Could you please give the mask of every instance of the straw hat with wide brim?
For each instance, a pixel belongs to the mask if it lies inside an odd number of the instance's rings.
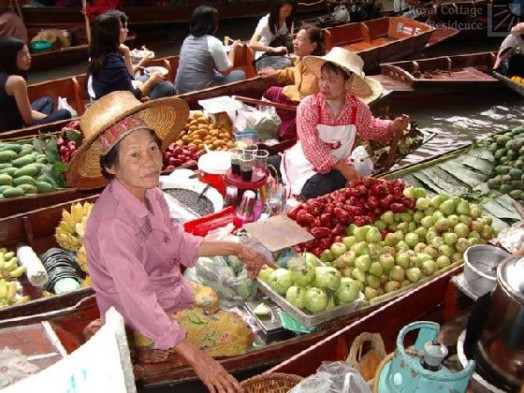
[[[187,121],[189,114],[189,107],[184,100],[173,97],[152,100],[142,103],[129,91],[117,91],[104,96],[95,102],[80,119],[80,126],[84,137],[84,141],[70,163],[66,176],[68,185],[75,188],[84,189],[91,189],[101,187],[108,183],[101,173],[100,158],[102,151],[101,134],[119,122],[131,116],[138,117],[149,128],[153,130],[161,141],[163,150],[177,138]]]
[[[374,79],[366,77],[363,71],[364,63],[361,57],[354,53],[346,49],[339,47],[334,47],[324,56],[305,56],[303,60],[303,66],[316,75],[320,75],[321,68],[327,61],[340,67],[352,75],[349,91],[363,100],[364,102],[369,103],[380,97],[383,91],[381,83]]]

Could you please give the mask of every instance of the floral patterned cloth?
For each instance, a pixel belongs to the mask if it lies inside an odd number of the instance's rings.
[[[219,305],[218,297],[213,289],[194,282],[190,282],[195,294],[195,306],[175,313],[170,318],[177,323],[186,333],[186,339],[211,356],[217,357],[241,355],[249,351],[253,342],[253,334],[248,324],[237,314],[230,311],[218,309]],[[134,336],[134,344],[138,347],[154,348],[155,342],[135,331]]]

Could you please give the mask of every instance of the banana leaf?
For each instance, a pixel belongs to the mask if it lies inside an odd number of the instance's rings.
[[[487,180],[487,176],[470,170],[465,166],[461,164],[455,160],[451,160],[438,165],[443,169],[451,175],[465,184],[472,188],[481,183]]]

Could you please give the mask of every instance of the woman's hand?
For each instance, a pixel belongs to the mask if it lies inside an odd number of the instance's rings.
[[[175,348],[190,364],[198,376],[211,393],[240,393],[243,391],[238,381],[218,362],[214,359],[198,349],[198,348],[186,340],[177,345]]]
[[[129,47],[124,44],[120,44],[119,46],[119,50],[122,55],[126,57],[127,56],[131,57],[130,56],[130,51]]]
[[[262,68],[258,73],[259,76],[266,77],[270,77],[274,76],[277,72],[278,71],[270,67],[264,67],[266,68]]]
[[[237,257],[245,263],[247,272],[248,278],[253,279],[257,277],[260,270],[266,265],[273,268],[277,268],[277,266],[261,254],[251,248],[244,245],[239,245],[239,249],[237,253]]]
[[[395,118],[391,123],[389,127],[390,131],[397,133],[405,130],[408,126],[410,119],[408,115],[403,114],[399,117]]]

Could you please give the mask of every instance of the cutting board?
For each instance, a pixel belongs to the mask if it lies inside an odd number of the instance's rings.
[[[299,244],[313,239],[314,237],[302,227],[285,215],[281,214],[264,220],[259,220],[255,222],[246,224],[243,227],[250,235],[254,237],[268,249],[273,252]]]

